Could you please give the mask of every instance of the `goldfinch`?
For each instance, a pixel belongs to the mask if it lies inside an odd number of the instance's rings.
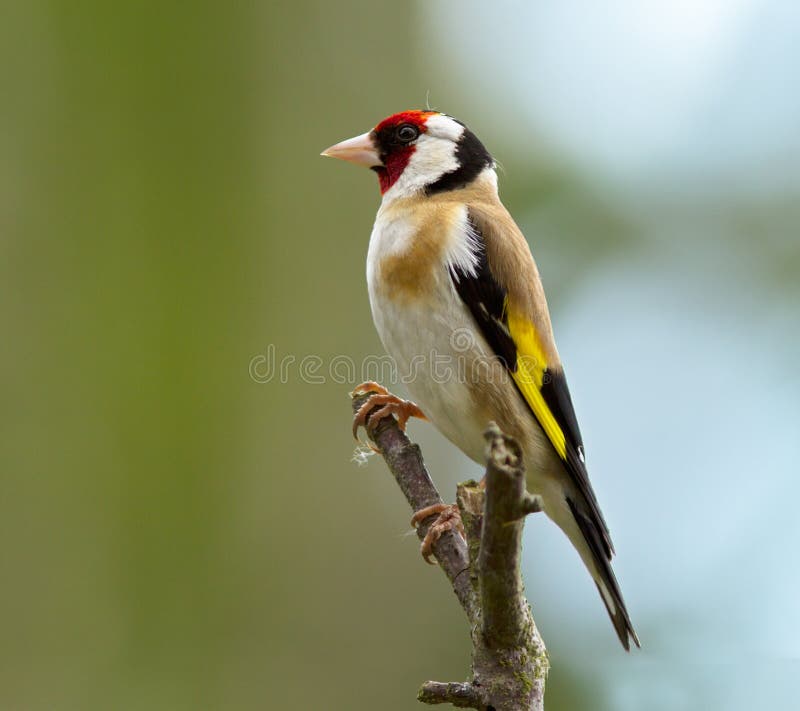
[[[370,168],[377,173],[382,198],[369,243],[367,259],[367,283],[374,322],[384,347],[396,363],[416,404],[399,400],[373,383],[365,386],[376,394],[369,407],[384,406],[369,421],[396,412],[403,426],[409,416],[426,416],[441,433],[477,463],[484,463],[484,430],[492,420],[521,444],[525,460],[527,489],[539,499],[541,508],[566,534],[594,580],[623,647],[640,646],[610,563],[614,551],[609,532],[588,477],[581,436],[554,338],[545,295],[536,264],[523,234],[499,199],[495,161],[478,138],[461,122],[439,111],[402,111],[383,120],[371,131],[328,148],[323,154]],[[365,412],[353,425],[365,424]]]

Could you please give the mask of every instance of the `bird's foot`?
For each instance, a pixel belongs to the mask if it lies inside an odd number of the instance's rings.
[[[356,413],[353,420],[353,436],[358,440],[357,431],[362,426],[371,433],[382,419],[392,415],[396,415],[399,428],[403,431],[409,418],[414,417],[422,419],[428,419],[415,403],[399,398],[374,381],[368,381],[356,387],[350,396],[371,393],[369,397]],[[370,445],[373,450],[377,451],[374,446]]]
[[[431,516],[439,514],[437,518],[431,525],[421,543],[420,551],[426,563],[433,564],[431,557],[433,553],[432,547],[441,536],[448,531],[457,531],[466,541],[466,535],[458,506],[454,504],[445,504],[441,503],[429,506],[415,512],[411,520],[412,526],[416,528],[420,523]]]

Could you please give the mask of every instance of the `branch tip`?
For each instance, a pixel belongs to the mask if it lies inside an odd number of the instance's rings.
[[[473,481],[468,481],[458,485],[457,490],[457,502],[462,514],[470,514],[474,516],[482,516],[485,496],[485,491],[480,485]]]
[[[541,497],[526,492],[521,503],[521,510],[524,515],[535,513],[543,511]]]
[[[448,683],[428,681],[420,689],[417,697],[420,702],[432,705],[448,703],[458,708],[465,708],[480,709],[484,707],[480,693],[472,684],[455,682]]]
[[[490,422],[484,434],[487,443],[486,452],[487,463],[493,465],[497,468],[512,473],[518,473],[522,466],[522,451],[516,440],[505,434],[494,422]]]

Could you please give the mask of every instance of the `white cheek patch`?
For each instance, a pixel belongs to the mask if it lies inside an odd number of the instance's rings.
[[[435,182],[443,175],[457,170],[460,166],[456,156],[457,145],[464,131],[464,126],[444,115],[433,115],[426,122],[426,132],[421,134],[415,143],[415,149],[408,164],[399,178],[384,196],[384,200],[408,196],[423,190],[426,186]]]
[[[406,196],[422,190],[425,186],[434,182],[444,174],[455,170],[460,166],[455,156],[456,144],[449,140],[423,134],[416,140],[415,149],[408,164],[399,178],[387,194],[392,193],[392,197],[399,196]]]

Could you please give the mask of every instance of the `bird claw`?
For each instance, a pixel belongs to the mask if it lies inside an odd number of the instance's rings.
[[[411,520],[411,525],[415,528],[426,519],[433,515],[439,514],[437,518],[431,525],[421,543],[420,552],[425,561],[429,564],[434,564],[431,560],[433,546],[443,534],[449,531],[457,531],[466,541],[466,535],[459,509],[457,505],[440,503],[429,506],[415,512]]]
[[[354,438],[358,441],[358,428],[363,426],[370,434],[382,419],[389,416],[396,415],[399,428],[404,432],[408,418],[415,417],[422,419],[428,419],[415,403],[399,398],[374,381],[368,381],[356,387],[351,394],[351,397],[370,393],[369,397],[354,415],[352,431]],[[369,447],[376,452],[380,451],[368,443]]]
[[[374,381],[366,381],[355,387],[350,394],[351,397],[355,397],[362,394],[372,393],[386,395],[390,394],[389,392],[385,387]]]

